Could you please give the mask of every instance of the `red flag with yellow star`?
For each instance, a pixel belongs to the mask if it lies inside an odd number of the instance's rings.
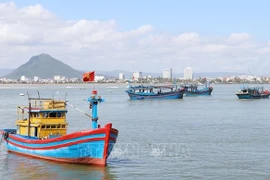
[[[92,72],[87,72],[83,74],[83,82],[90,82],[94,81],[95,77],[95,71],[90,71]]]

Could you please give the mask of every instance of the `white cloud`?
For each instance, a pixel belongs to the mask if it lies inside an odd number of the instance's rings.
[[[178,44],[186,45],[190,45],[199,43],[200,41],[199,34],[195,33],[184,33],[182,34],[181,34],[173,38],[173,41]]]
[[[202,49],[201,47],[202,52],[211,53],[221,53],[225,51],[226,51],[227,46],[223,44],[205,44],[207,45],[202,45]]]
[[[248,63],[242,63],[253,57],[252,62],[263,59],[268,58],[270,51],[269,49],[270,41],[263,44],[257,44],[251,41],[253,35],[246,33],[233,33],[227,37],[205,37],[195,32],[189,32],[173,35],[165,32],[161,32],[150,24],[142,25],[139,27],[125,31],[119,31],[117,21],[112,19],[105,21],[81,19],[75,20],[61,20],[54,14],[40,5],[35,5],[22,8],[17,8],[14,3],[2,3],[0,6],[0,67],[5,68],[15,68],[29,60],[31,56],[43,53],[47,53],[77,69],[100,69],[107,70],[122,69],[132,71],[147,71],[160,72],[163,68],[173,67],[174,72],[182,72],[185,66],[190,66],[194,67],[196,72],[211,71],[231,71],[243,71],[254,68],[254,64]]]
[[[231,43],[241,43],[247,41],[249,41],[252,37],[252,35],[244,32],[245,33],[234,33],[230,34],[229,39],[228,37],[228,42]]]

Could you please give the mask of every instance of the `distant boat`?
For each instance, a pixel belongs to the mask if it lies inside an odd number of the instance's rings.
[[[213,87],[211,87],[206,81],[205,85],[191,84],[186,84],[181,86],[185,89],[185,90],[184,94],[187,96],[198,95],[211,95],[212,91],[213,91]]]
[[[268,90],[264,90],[264,88],[262,87],[242,87],[236,94],[239,99],[264,99],[269,98],[270,92]]]
[[[116,89],[120,87],[117,86],[111,86],[109,87],[105,87],[111,89]]]
[[[129,96],[131,100],[135,100],[152,99],[182,99],[183,97],[184,89],[178,89],[176,85],[167,85],[161,86],[163,85],[157,86],[152,86],[154,85],[147,86],[141,85],[137,86],[133,86],[129,85],[128,87],[129,87],[127,91],[126,89],[126,92]]]
[[[24,96],[24,94],[22,93],[20,93],[19,96]]]

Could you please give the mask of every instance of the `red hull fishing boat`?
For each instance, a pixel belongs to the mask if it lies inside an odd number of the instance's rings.
[[[18,106],[18,118],[16,122],[16,129],[2,129],[1,133],[8,151],[39,158],[61,162],[72,163],[96,165],[105,166],[118,136],[118,130],[113,128],[111,122],[103,127],[100,127],[97,122],[98,121],[97,110],[98,103],[103,101],[100,96],[97,96],[97,91],[93,91],[91,97],[87,99],[89,106],[92,111],[92,115],[84,113],[92,119],[92,129],[74,132],[67,135],[67,130],[68,124],[66,120],[67,108],[68,101],[57,100],[48,98],[29,98],[29,106]]]

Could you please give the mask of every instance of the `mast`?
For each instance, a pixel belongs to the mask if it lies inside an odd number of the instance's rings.
[[[30,125],[31,111],[31,102],[29,102],[29,107],[28,114],[29,112],[28,123],[28,137],[30,137]]]
[[[28,91],[27,92],[29,104],[28,111],[28,137],[30,137],[30,126],[31,112],[31,101]]]
[[[97,120],[98,122],[98,117],[97,110],[98,102],[103,102],[103,98],[102,100],[100,96],[98,98],[97,93],[97,91],[95,90],[92,91],[92,96],[86,100],[89,102],[90,102],[89,108],[92,109],[92,129],[97,129],[98,127]]]

